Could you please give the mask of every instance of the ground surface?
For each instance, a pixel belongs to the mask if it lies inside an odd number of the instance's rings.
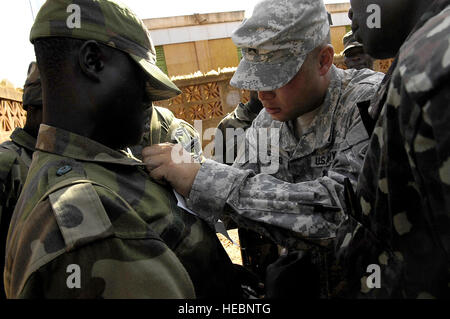
[[[221,234],[217,234],[218,237],[231,259],[233,263],[242,265],[242,261],[240,249],[239,247],[235,245],[227,239]],[[233,240],[235,242],[239,245],[239,238],[237,229],[231,229],[233,230],[228,230],[229,235]]]

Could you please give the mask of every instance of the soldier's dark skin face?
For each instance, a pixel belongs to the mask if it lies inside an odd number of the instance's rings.
[[[37,138],[38,133],[40,125],[42,122],[42,105],[28,105],[27,109],[26,122],[23,129],[29,134],[34,137]]]
[[[357,41],[363,43],[366,52],[373,57],[379,59],[383,59],[395,57],[401,46],[408,36],[426,8],[432,2],[424,0],[350,0],[351,6],[349,13],[349,17],[352,21],[352,30]],[[381,28],[369,28],[366,21],[374,13],[368,10],[368,6],[372,4],[378,5],[381,10],[380,16],[381,24]]]
[[[373,59],[366,53],[364,51],[363,47],[355,47],[348,49],[345,53],[345,63],[348,69],[355,69],[359,70],[364,68],[373,69]]]
[[[101,79],[102,83],[98,88],[98,97],[97,108],[94,117],[97,124],[93,132],[93,139],[112,148],[121,148],[139,143],[143,133],[144,127],[144,112],[147,106],[144,102],[146,97],[145,92],[145,76],[143,72],[135,62],[125,54],[117,50],[109,49],[114,51],[110,63],[109,68],[105,69]]]
[[[64,71],[67,77],[65,83],[48,83],[48,87],[55,86],[47,93],[43,90],[44,103],[48,103],[44,109],[44,123],[64,129],[77,134],[85,136],[109,147],[115,149],[121,149],[139,142],[143,133],[143,116],[146,103],[145,84],[146,79],[144,73],[139,67],[127,54],[96,42],[97,41],[86,41],[69,58]],[[51,78],[46,81],[51,82]]]

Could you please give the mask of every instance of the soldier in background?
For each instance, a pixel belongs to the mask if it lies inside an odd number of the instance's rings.
[[[450,68],[450,0],[421,1],[351,0],[352,9],[349,14],[355,34],[372,57],[382,59],[396,57],[383,88],[371,107],[375,121],[380,114],[374,130],[355,194],[348,188],[348,219],[339,229],[336,244],[341,263],[346,271],[346,289],[342,296],[364,298],[450,298],[450,109],[450,88],[449,84]],[[381,7],[381,29],[370,29],[366,26],[367,8],[371,3]]]
[[[27,78],[24,86],[22,102],[24,110],[27,111],[26,120],[25,124],[23,128],[16,128],[10,136],[11,141],[6,141],[0,145],[0,268],[1,274],[3,274],[6,239],[11,218],[16,204],[24,185],[35,147],[39,126],[42,121],[42,100],[39,71],[35,62],[31,62],[28,69]],[[5,297],[2,275],[0,290],[0,299],[4,299]]]
[[[285,1],[266,0],[257,3],[251,17],[233,32],[232,39],[237,46],[243,48],[243,57],[231,81],[232,86],[256,92],[264,107],[247,132],[245,148],[239,153],[232,167],[208,159],[201,165],[194,163],[177,164],[171,157],[173,146],[165,144],[143,149],[143,156],[152,177],[170,182],[179,193],[187,197],[187,205],[211,224],[224,216],[229,216],[240,226],[259,232],[285,248],[300,260],[291,276],[277,276],[281,280],[269,281],[282,288],[267,288],[270,297],[283,297],[287,295],[307,297],[327,297],[331,295],[330,286],[339,276],[334,268],[332,247],[335,231],[344,218],[342,209],[344,205],[343,184],[346,176],[356,184],[369,138],[360,118],[356,104],[360,101],[371,100],[384,74],[367,70],[340,70],[333,65],[334,50],[330,44],[330,31],[326,9],[323,2],[315,0],[295,0]],[[272,163],[266,162],[267,154],[255,153],[255,149],[267,149],[274,155]],[[298,286],[295,291],[283,291],[287,279]],[[260,136],[266,136],[269,128],[270,139],[260,141]],[[272,164],[278,168],[272,172]],[[252,153],[259,156],[250,158]]]
[[[251,125],[253,120],[257,117],[263,106],[261,102],[258,98],[258,93],[255,91],[250,91],[250,100],[246,103],[239,103],[234,110],[221,120],[216,131],[214,143],[214,159],[218,162],[224,163],[228,165],[232,165],[237,155],[238,150],[245,138],[245,132]]]
[[[344,62],[348,69],[352,69],[353,68],[358,70],[366,68],[373,70],[374,59],[364,51],[363,45],[355,39],[352,31],[349,31],[343,38],[344,49],[342,53],[345,58],[345,62]]]
[[[141,162],[122,150],[139,142],[143,132],[144,105],[156,100],[169,99],[181,92],[155,64],[155,51],[147,30],[142,21],[126,7],[109,0],[80,2],[81,26],[75,30],[66,22],[71,14],[66,11],[72,0],[60,1],[48,1],[41,7],[31,30],[30,39],[34,46],[41,75],[44,100],[43,118],[36,144],[36,148],[25,185],[13,215],[7,241],[5,271],[4,275],[7,298],[179,298],[239,296],[241,290],[235,279],[233,265],[213,230],[205,222],[179,208],[172,189],[150,180]]]

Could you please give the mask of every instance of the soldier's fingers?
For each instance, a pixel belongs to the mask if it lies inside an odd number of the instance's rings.
[[[150,171],[149,175],[150,173],[151,178],[160,183],[168,184],[166,182],[166,176],[167,170],[161,166]]]
[[[157,144],[143,148],[142,153],[142,155],[143,157],[156,155],[159,154],[170,153],[172,148],[174,144],[168,143],[164,143],[160,144]]]
[[[168,162],[167,155],[163,154],[155,154],[157,155],[152,155],[144,156],[142,160],[143,162],[146,166],[149,171],[150,171],[163,165]]]

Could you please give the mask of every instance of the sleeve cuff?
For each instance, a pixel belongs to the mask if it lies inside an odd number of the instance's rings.
[[[231,192],[250,172],[238,169],[207,159],[203,164],[196,176],[187,201],[188,208],[194,211],[203,219],[212,224],[216,223],[222,214],[224,207]]]

